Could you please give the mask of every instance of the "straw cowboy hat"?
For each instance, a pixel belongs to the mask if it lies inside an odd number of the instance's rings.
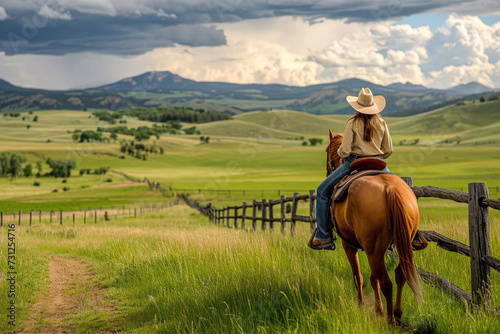
[[[349,104],[357,111],[364,114],[376,114],[381,112],[385,108],[386,102],[385,98],[382,95],[374,96],[369,88],[362,88],[360,91],[358,96],[347,96],[346,99]]]

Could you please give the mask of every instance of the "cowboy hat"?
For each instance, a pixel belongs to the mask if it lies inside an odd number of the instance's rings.
[[[362,88],[360,91],[358,96],[347,96],[346,99],[349,104],[357,111],[364,114],[376,114],[381,112],[385,108],[386,102],[385,98],[382,95],[374,96],[369,88]]]

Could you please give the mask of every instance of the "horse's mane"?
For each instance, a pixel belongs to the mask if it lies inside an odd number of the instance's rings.
[[[340,165],[340,156],[339,156],[337,151],[341,144],[343,139],[343,134],[339,133],[338,133],[333,136],[333,138],[330,138],[330,143],[328,147],[327,146],[327,151],[330,147],[330,153],[331,158],[334,162],[336,165]]]

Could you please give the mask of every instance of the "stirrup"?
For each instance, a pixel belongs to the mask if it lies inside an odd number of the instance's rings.
[[[427,247],[428,243],[424,237],[421,234],[419,230],[418,229],[412,241],[412,247],[414,251],[417,251],[425,249]]]

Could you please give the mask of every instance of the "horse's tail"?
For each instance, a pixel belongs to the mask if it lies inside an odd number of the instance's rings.
[[[416,296],[418,302],[423,301],[422,290],[422,282],[415,266],[413,254],[411,235],[412,230],[411,226],[416,223],[411,214],[412,207],[408,207],[412,197],[400,188],[393,186],[387,187],[388,211],[388,216],[393,227],[394,241],[399,257],[399,262],[404,276],[408,284]]]

